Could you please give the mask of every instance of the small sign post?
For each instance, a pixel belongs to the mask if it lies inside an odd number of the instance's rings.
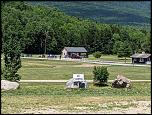
[[[84,74],[73,74],[73,78],[75,79],[79,79],[84,80]]]

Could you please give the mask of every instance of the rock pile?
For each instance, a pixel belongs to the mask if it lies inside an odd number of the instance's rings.
[[[117,88],[127,88],[131,86],[131,80],[127,78],[122,75],[118,75],[117,78],[118,79],[115,79],[112,83],[112,87]]]

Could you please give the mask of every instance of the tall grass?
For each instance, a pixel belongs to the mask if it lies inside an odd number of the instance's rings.
[[[114,104],[117,102],[124,101],[130,102],[128,104],[124,105],[119,105],[119,109],[120,108],[126,108],[131,106],[135,106],[131,102],[140,100],[141,101],[145,101],[145,100],[149,101],[152,99],[150,98],[151,94],[150,83],[142,82],[144,83],[133,83],[133,84],[131,89],[121,89],[111,88],[111,84],[108,85],[110,86],[104,87],[96,87],[92,85],[94,84],[88,84],[88,88],[86,89],[65,89],[65,84],[61,83],[56,84],[52,83],[21,83],[21,84],[20,88],[14,91],[6,91],[2,92],[1,97],[1,109],[3,114],[18,113],[23,113],[23,111],[29,112],[30,114],[30,110],[37,110],[53,108],[59,111],[65,110],[70,111],[83,111],[76,108],[79,107],[84,107],[88,110],[86,111],[96,111],[104,109],[100,105],[107,105],[106,109],[110,109],[114,107],[118,107],[118,105]]]

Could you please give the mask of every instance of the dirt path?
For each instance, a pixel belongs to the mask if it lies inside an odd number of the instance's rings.
[[[46,83],[44,82],[49,83],[65,83],[69,80],[20,80],[19,82],[23,83],[24,82],[30,83],[31,81],[31,83],[33,82],[37,82]],[[131,80],[131,82],[151,82],[151,80]],[[92,80],[85,80],[89,83],[92,83],[94,81]],[[108,80],[108,82],[112,82],[114,80]]]
[[[73,110],[72,112],[67,110],[63,110],[61,111],[57,110],[53,107],[44,108],[38,109],[31,109],[22,111],[21,113],[27,114],[31,113],[29,114],[33,113],[31,114],[150,114],[151,112],[151,101],[134,101],[136,102],[132,102],[137,106],[133,107],[123,108],[114,107],[113,109],[109,109],[111,110],[101,108],[101,110],[97,111],[84,110],[86,109],[82,107],[80,107],[78,108],[77,106],[77,111],[75,111]],[[126,104],[129,102],[125,102],[125,101],[122,103]]]

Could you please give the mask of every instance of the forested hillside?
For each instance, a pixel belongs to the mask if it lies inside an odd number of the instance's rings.
[[[72,16],[70,16],[60,11],[56,8],[52,7],[36,6],[26,4],[23,2],[17,2],[11,1],[13,2],[2,2],[2,15],[1,13],[2,21],[2,52],[7,52],[9,51],[13,53],[13,51],[17,50],[21,51],[25,53],[32,53],[40,54],[47,53],[60,54],[62,49],[66,46],[71,47],[83,46],[91,53],[97,51],[99,51],[105,54],[118,54],[121,52],[127,52],[129,55],[135,52],[142,52],[140,51],[150,52],[150,43],[151,45],[150,31],[142,29],[135,29],[131,27],[116,25],[110,24],[106,24],[93,21],[79,18]]]
[[[150,16],[151,12],[150,7],[150,1],[121,1],[123,2],[119,1],[63,1],[65,2],[43,1],[39,2],[35,1],[36,2],[28,2],[29,4],[36,5],[40,5],[50,7],[54,6],[58,8],[62,11],[70,15],[77,16],[75,17],[87,18],[100,22],[114,24],[128,25],[143,26],[150,26]]]

